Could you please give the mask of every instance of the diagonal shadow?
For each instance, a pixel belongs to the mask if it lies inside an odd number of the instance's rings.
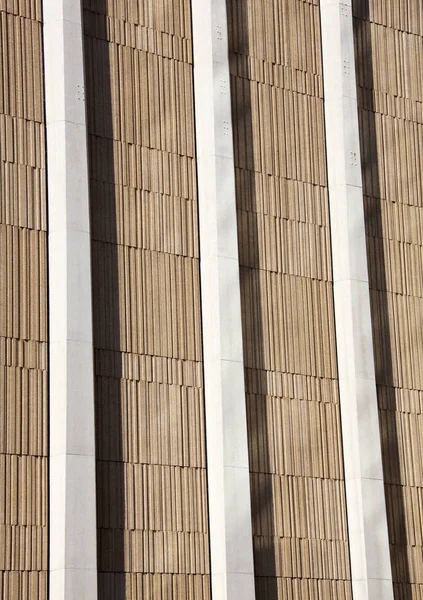
[[[364,195],[368,197],[365,203],[365,218],[370,291],[376,378],[378,397],[383,466],[392,570],[394,585],[394,595],[397,600],[412,600],[412,591],[410,579],[410,567],[407,555],[406,510],[402,493],[389,493],[389,487],[401,485],[399,435],[395,412],[396,407],[391,346],[391,339],[394,334],[391,328],[389,313],[386,269],[390,268],[389,259],[385,254],[382,241],[383,229],[381,206],[380,174],[378,168],[378,152],[376,138],[376,110],[373,93],[374,87],[373,69],[376,67],[370,35],[369,0],[355,0],[353,4],[354,14],[354,30],[358,95],[360,99],[360,85],[366,90],[366,110],[359,109],[360,140]],[[370,243],[372,235],[377,235],[376,241],[378,253],[373,252]],[[385,395],[381,406],[381,394]]]
[[[265,359],[261,293],[259,279],[260,260],[259,251],[259,219],[254,207],[261,204],[255,198],[260,192],[256,190],[253,176],[248,179],[248,190],[241,183],[243,169],[253,174],[255,162],[253,143],[253,125],[251,87],[250,81],[231,75],[232,118],[234,141],[234,156],[236,171],[236,187],[241,299],[245,376],[251,495],[255,583],[257,600],[278,600],[277,571],[275,552],[275,528],[272,483],[273,475],[270,468],[270,434],[267,426],[270,421],[269,406],[265,398],[269,392],[266,378],[263,374]],[[253,30],[248,11],[248,0],[239,0],[235,3],[227,0],[229,51],[229,61],[236,61],[237,55],[245,57],[250,55],[248,32]],[[249,370],[257,375],[259,392],[250,386]],[[252,209],[247,220],[240,217],[240,209],[249,204]],[[248,252],[243,252],[241,247],[248,248]]]
[[[116,191],[117,176],[114,162],[112,89],[109,44],[106,40],[108,0],[83,0],[84,35],[89,169],[90,177],[90,193],[93,319],[95,398],[96,460],[98,599],[125,600],[126,596],[124,527],[125,529],[125,494],[123,432],[123,412],[121,388],[122,369],[120,353],[120,298],[117,236]]]

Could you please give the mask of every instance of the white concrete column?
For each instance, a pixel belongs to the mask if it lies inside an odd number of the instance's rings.
[[[200,237],[202,311],[204,362],[210,535],[212,595],[214,600],[255,600],[248,452],[240,296],[232,127],[228,54],[226,0],[193,0],[192,7],[194,57],[195,121],[196,127]]]
[[[56,600],[97,600],[94,412],[90,242],[86,117],[84,87],[82,16],[80,0],[43,0],[44,26],[44,53],[47,141],[48,208],[49,222],[50,398],[50,598]]]
[[[353,595],[354,600],[388,600],[393,598],[393,593],[385,501],[375,376],[366,250],[357,104],[351,0],[320,0],[321,12],[326,132],[334,287],[335,313],[341,413]]]

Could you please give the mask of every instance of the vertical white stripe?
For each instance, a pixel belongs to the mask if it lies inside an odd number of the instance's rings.
[[[197,140],[198,187],[200,232],[201,280],[208,474],[212,590],[213,600],[255,600],[251,513],[244,377],[237,231],[228,50],[226,4],[225,0],[194,0],[192,4],[194,60],[195,119]]]
[[[95,480],[95,454],[90,241],[86,118],[84,91],[82,16],[80,0],[43,0],[45,87],[46,109],[49,236],[50,365],[50,598],[57,600],[97,600]]]
[[[356,88],[351,0],[320,0],[321,12],[326,132],[334,287],[335,313],[342,427],[353,594],[354,600],[388,600],[393,598],[393,593],[384,489],[375,377],[366,250]]]

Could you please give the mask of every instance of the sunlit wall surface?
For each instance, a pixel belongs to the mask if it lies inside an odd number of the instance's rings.
[[[202,600],[210,597],[207,499],[203,395],[198,242],[190,2],[172,2],[84,0],[84,16],[90,170],[95,367],[99,597],[112,600],[144,598]]]
[[[14,600],[47,600],[48,538],[48,487],[47,456],[48,452],[47,343],[47,237],[45,167],[45,149],[42,58],[42,27],[41,0],[29,2],[0,2],[0,321],[0,598]]]
[[[375,361],[393,582],[396,600],[420,597],[423,584],[422,532],[423,502],[422,436],[423,346],[422,330],[423,308],[422,252],[423,235],[422,220],[423,194],[423,52],[423,5],[413,0],[380,3],[371,0],[353,1],[356,56],[357,86],[361,145],[364,199]]]
[[[299,597],[306,599],[351,598],[351,592],[337,375],[326,166],[319,3],[296,0],[274,0],[264,3],[254,0],[227,1],[228,10],[232,95],[245,374],[251,482],[253,536],[257,599],[272,600]]]

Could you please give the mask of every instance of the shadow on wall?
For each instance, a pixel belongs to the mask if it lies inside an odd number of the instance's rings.
[[[259,280],[259,224],[256,213],[251,213],[248,226],[245,219],[238,218],[238,245],[249,248],[249,259],[247,264],[240,251],[240,283],[244,354],[246,399],[249,455],[254,560],[256,600],[278,600],[277,572],[275,553],[275,529],[272,484],[272,475],[270,470],[269,449],[270,438],[268,428],[270,417],[266,396],[269,392],[267,385],[267,379],[263,372],[266,366],[262,317],[262,297]],[[243,186],[238,175],[245,169],[253,173],[255,161],[258,165],[261,160],[255,160],[253,142],[253,123],[251,89],[249,82],[245,80],[240,81],[241,85],[237,86],[237,77],[231,75],[232,118],[234,141],[234,155],[236,171],[236,187],[237,209],[248,204],[253,207],[260,204],[256,199],[257,191],[252,177],[251,185]],[[249,55],[249,32],[254,30],[248,16],[248,0],[239,0],[235,3],[227,0],[227,5],[229,44],[229,61],[234,60],[234,54]],[[260,395],[255,397],[256,390],[249,388],[248,370],[256,370]],[[249,194],[249,203],[242,195]]]
[[[389,486],[401,484],[398,431],[394,412],[396,408],[391,347],[391,338],[394,334],[391,330],[389,315],[386,269],[390,267],[381,242],[378,245],[379,253],[372,253],[368,242],[367,251],[369,270],[369,280],[377,388],[379,405],[382,392],[384,405],[389,407],[388,419],[380,420],[384,480]],[[377,66],[374,60],[370,35],[369,6],[370,0],[353,0],[354,26],[357,81],[358,88],[365,87],[367,94],[366,111],[359,108],[360,139],[364,195],[368,197],[365,203],[365,218],[367,239],[373,235],[382,238],[383,232],[381,205],[380,174],[378,168],[378,154],[376,140],[376,122],[374,98],[370,91],[374,89],[374,82],[372,72]],[[395,502],[392,494],[387,493],[385,497],[387,505],[388,526],[395,599],[400,600],[412,600],[412,591],[410,581],[410,567],[407,555],[406,521],[404,500],[401,494],[395,494]]]
[[[126,596],[124,539],[125,517],[125,491],[121,380],[122,374],[120,355],[119,274],[117,237],[116,195],[113,183],[116,178],[113,151],[113,123],[110,62],[108,45],[105,40],[107,0],[84,0],[86,80],[89,144],[92,239],[93,311],[94,332],[97,471],[98,581],[100,598],[124,600]],[[260,477],[260,489],[252,490],[252,509],[257,600],[278,600],[277,575],[274,542],[274,521],[271,477]],[[395,407],[387,295],[386,291],[385,258],[382,252],[377,266],[378,282],[370,280],[370,288],[381,290],[376,294],[371,292],[375,347],[378,339],[384,340],[383,351],[375,354],[385,357],[383,365],[376,355],[376,377],[378,383],[389,387],[389,406]],[[245,312],[253,305],[255,314],[261,315],[260,294],[257,288],[257,270],[240,264],[240,268],[245,365],[251,368],[263,368],[265,354],[262,323],[257,319],[252,330],[245,334],[246,324],[250,319]],[[374,135],[367,136],[361,125],[361,146],[363,178],[372,181],[371,204],[367,203],[366,224],[368,231],[382,231],[374,114],[369,111],[370,128]],[[396,591],[397,600],[412,600],[406,548],[405,507],[399,501],[393,506],[388,506],[390,539],[397,542],[391,549],[393,572],[399,574],[402,584]],[[251,92],[248,85],[244,85],[242,94],[232,89],[235,165],[241,165],[237,150],[242,143],[250,150],[246,159],[248,169],[254,170]],[[261,465],[269,465],[269,439],[267,406],[265,401],[266,381],[261,381],[261,402],[257,403],[256,419],[248,422],[250,465],[254,464],[250,453],[253,447],[262,448]],[[371,70],[365,68],[372,63],[372,50],[369,38],[363,30],[368,26],[366,20],[355,19],[356,39],[368,40],[367,44],[356,44],[356,57],[358,80],[366,70],[366,88],[373,88]],[[381,432],[385,473],[393,473],[391,483],[400,483],[397,431]],[[232,1],[227,1],[229,27],[231,31],[231,12],[248,32],[247,0],[239,0],[234,13]],[[239,230],[239,239],[258,250],[258,221],[247,231]],[[246,33],[232,50],[248,56],[248,37]],[[368,0],[361,3],[363,18],[368,19]],[[246,378],[247,414],[249,410],[248,378]],[[248,191],[253,200],[257,192],[253,185]],[[258,252],[253,265],[259,269]],[[266,536],[260,527],[266,522]],[[237,188],[238,205],[242,190]],[[254,352],[249,352],[248,343],[254,347]],[[369,261],[374,261],[377,257],[368,255]]]
[[[123,400],[121,391],[122,363],[120,353],[120,308],[119,284],[120,280],[117,239],[116,191],[113,183],[117,180],[113,148],[113,115],[109,45],[106,40],[107,22],[107,0],[83,0],[88,142],[90,181],[93,323],[95,392],[96,462],[97,522],[98,599],[125,600],[126,596],[124,531],[125,525],[125,491],[122,407]]]

